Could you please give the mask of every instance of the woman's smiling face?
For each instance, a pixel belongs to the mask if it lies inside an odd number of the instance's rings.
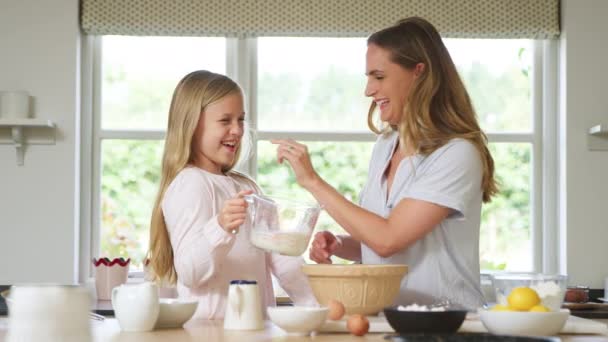
[[[234,163],[244,132],[244,123],[245,117],[243,96],[239,93],[234,93],[226,96],[215,102],[209,104],[201,115],[193,139],[193,146],[194,160],[196,165],[201,168],[212,173],[221,174],[223,169],[227,168]]]
[[[391,56],[389,51],[372,43],[368,45],[366,56],[366,67],[367,83],[365,91],[365,95],[373,99],[380,111],[380,116],[381,120],[395,126],[400,122],[404,107],[407,103],[407,99],[411,90],[412,85],[417,77],[414,70],[409,70],[391,61]]]

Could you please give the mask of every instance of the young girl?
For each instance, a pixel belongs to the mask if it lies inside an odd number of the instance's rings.
[[[195,318],[220,319],[224,318],[229,282],[237,279],[256,280],[259,286],[264,307],[275,305],[271,277],[271,273],[277,277],[281,285],[296,303],[302,305],[316,305],[306,277],[300,270],[302,259],[267,253],[254,247],[249,240],[250,227],[246,215],[247,204],[243,198],[244,194],[261,192],[256,184],[246,176],[231,170],[238,159],[244,132],[245,115],[243,94],[239,86],[228,77],[206,71],[195,71],[185,76],[176,87],[171,103],[162,166],[161,184],[152,213],[150,237],[150,264],[156,278],[176,283],[179,297],[200,298]]]

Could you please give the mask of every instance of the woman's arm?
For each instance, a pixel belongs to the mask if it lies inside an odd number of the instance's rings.
[[[310,192],[324,208],[355,240],[363,242],[377,254],[383,257],[388,257],[401,250],[405,249],[428,233],[451,213],[451,209],[426,201],[411,199],[402,199],[394,208],[387,219],[358,206],[345,198],[319,176],[312,167],[306,146],[291,140],[273,140],[272,143],[279,144],[278,151],[278,161],[287,160],[295,172],[298,183]]]
[[[352,239],[363,242],[377,254],[383,257],[388,257],[408,247],[428,233],[451,213],[451,209],[429,202],[411,199],[402,199],[386,219],[359,206],[349,201],[323,180],[317,176],[316,180],[304,186],[324,207],[331,217],[350,234]],[[349,243],[353,241],[345,240]]]

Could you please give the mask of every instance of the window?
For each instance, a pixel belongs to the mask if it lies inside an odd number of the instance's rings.
[[[220,73],[226,73],[226,41],[222,38],[135,37],[115,36],[103,36],[96,46],[101,52],[99,78],[94,85],[100,87],[100,108],[94,124],[94,157],[100,167],[100,175],[93,180],[100,191],[93,197],[94,211],[94,236],[100,239],[93,246],[93,254],[114,257],[131,257],[133,269],[141,269],[148,244],[150,215],[160,179],[160,169],[163,147],[163,137],[167,124],[167,115],[173,90],[178,80],[193,69],[206,69]]]
[[[351,200],[356,201],[365,180],[369,158],[375,137],[367,130],[366,121],[369,100],[363,96],[365,81],[365,38],[263,38],[244,40],[213,38],[139,37],[102,36],[94,47],[100,54],[98,77],[93,79],[94,88],[101,94],[101,102],[94,115],[94,160],[100,170],[92,183],[101,190],[93,193],[93,254],[108,256],[130,256],[136,264],[143,260],[148,244],[149,217],[158,185],[163,138],[171,94],[178,80],[193,69],[205,69],[228,74],[245,87],[249,101],[248,117],[256,131],[252,157],[247,170],[268,194],[305,198],[310,196],[295,184],[295,179],[286,166],[275,163],[275,148],[268,140],[277,137],[290,137],[308,144],[316,168],[325,179]],[[482,127],[489,137],[502,192],[494,201],[483,207],[480,248],[482,270],[536,270],[542,244],[535,240],[540,230],[540,207],[537,195],[543,191],[538,176],[543,168],[538,155],[541,150],[541,114],[536,104],[542,96],[542,82],[534,81],[534,74],[542,63],[537,54],[539,42],[527,40],[496,40],[446,39],[446,43],[471,95]],[[342,231],[325,213],[317,228]],[[232,58],[240,55],[255,55],[256,58]]]
[[[540,184],[533,181],[534,169],[541,166],[533,164],[533,156],[534,146],[540,133],[540,127],[534,125],[534,119],[542,113],[533,112],[533,93],[540,90],[533,88],[532,78],[532,59],[533,41],[523,40],[447,39],[446,44],[473,101],[482,129],[488,134],[491,152],[494,158],[497,178],[501,184],[500,193],[492,202],[483,206],[480,242],[480,258],[482,270],[491,271],[499,270],[522,271],[532,271],[534,267],[535,251],[533,244],[533,230],[541,227],[534,227],[532,201],[533,192],[540,193]]]

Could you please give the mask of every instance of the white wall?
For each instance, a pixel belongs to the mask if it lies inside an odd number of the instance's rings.
[[[58,127],[56,145],[40,145],[28,147],[25,156],[25,165],[16,166],[15,149],[9,145],[0,145],[0,284],[40,281],[47,282],[70,283],[76,278],[75,268],[78,221],[77,205],[78,178],[75,168],[79,144],[75,140],[78,120],[79,76],[78,68],[79,54],[78,0],[39,1],[35,0],[0,0],[0,90],[24,89],[28,91],[35,101],[35,117],[53,120]]]
[[[561,43],[562,83],[562,114],[563,130],[566,143],[565,156],[562,170],[566,175],[564,186],[566,198],[564,217],[566,224],[566,265],[571,284],[587,284],[594,288],[604,288],[602,279],[608,275],[608,151],[591,151],[587,150],[586,133],[590,127],[600,123],[608,123],[608,20],[608,0],[562,0],[562,28],[564,32]]]
[[[53,119],[58,125],[57,145],[28,147],[23,167],[16,166],[14,148],[0,144],[0,284],[34,281],[71,283],[77,276],[74,264],[78,258],[78,176],[76,172],[79,149],[78,135],[79,115],[79,40],[77,0],[38,1],[34,0],[0,0],[0,90],[24,88],[36,98],[36,117]],[[566,144],[561,154],[564,191],[562,215],[565,233],[562,240],[566,257],[565,266],[573,284],[587,284],[597,288],[603,287],[602,278],[608,275],[608,221],[605,216],[608,209],[608,152],[589,152],[586,146],[586,130],[599,122],[608,123],[608,47],[606,36],[608,32],[608,0],[562,0],[562,27],[564,31],[561,43],[561,115],[564,122],[562,139]]]

